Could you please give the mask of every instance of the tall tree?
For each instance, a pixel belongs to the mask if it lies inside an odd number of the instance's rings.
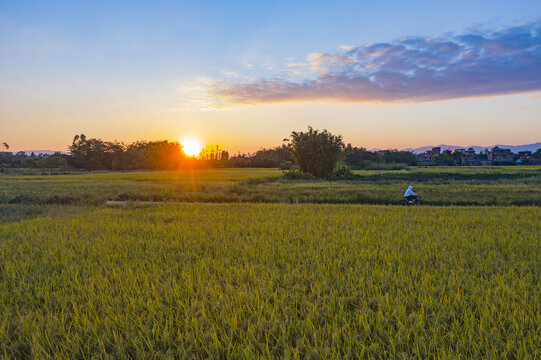
[[[334,135],[324,129],[323,131],[315,130],[309,126],[307,132],[297,132],[293,131],[290,136],[290,142],[289,147],[293,158],[299,167],[301,171],[309,173],[318,178],[331,178],[338,162],[343,154],[344,145],[341,135]]]

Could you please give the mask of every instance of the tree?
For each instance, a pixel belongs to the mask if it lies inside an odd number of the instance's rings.
[[[444,150],[441,154],[434,157],[434,162],[435,162],[439,165],[447,165],[451,166],[456,165],[461,165],[462,163],[462,159],[463,155],[461,152],[446,150]]]
[[[72,144],[69,148],[72,155],[72,163],[74,167],[83,168],[90,170],[112,169],[112,156],[114,152],[111,147],[112,143],[106,142],[100,139],[90,138],[92,139],[87,139],[85,135],[81,134],[74,137]]]
[[[302,172],[305,172],[319,178],[332,178],[337,163],[343,154],[344,144],[340,135],[334,135],[324,129],[323,131],[315,130],[309,126],[307,132],[297,132],[293,131],[290,136],[290,141],[289,148],[293,158]]]
[[[169,169],[176,169],[180,168],[182,162],[185,158],[182,151],[182,146],[177,141],[171,142],[164,140],[159,141],[137,141],[127,146],[123,155],[125,159],[124,168],[127,169],[154,169],[158,170]]]
[[[35,159],[32,157],[28,157],[23,160],[22,161],[21,166],[25,168],[33,168],[37,167],[37,163]]]
[[[283,145],[268,149],[261,149],[256,152],[251,158],[251,167],[280,167],[281,164],[288,161],[291,162],[293,161],[291,154],[287,146]]]
[[[451,151],[445,150],[440,154],[434,157],[434,162],[439,165],[446,165],[451,166],[455,164],[454,160],[451,155]]]
[[[351,144],[348,144],[345,149],[345,160],[346,164],[354,168],[362,168],[370,165],[374,163],[379,163],[383,161],[383,159],[381,155],[375,152],[371,152],[364,148],[352,147]]]
[[[55,153],[55,154],[47,156],[44,157],[41,161],[40,166],[43,168],[47,168],[49,169],[66,167],[67,166],[67,162],[65,156],[59,153]]]
[[[385,150],[383,153],[383,160],[387,163],[402,163],[410,165],[416,165],[417,161],[416,155],[411,152],[407,151],[399,151],[395,149],[393,150]]]

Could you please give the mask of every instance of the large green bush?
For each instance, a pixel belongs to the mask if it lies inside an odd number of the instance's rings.
[[[295,161],[301,171],[311,174],[318,178],[332,178],[336,165],[340,158],[343,154],[344,144],[340,135],[334,135],[326,130],[321,131],[308,127],[308,132],[291,132],[290,150]]]

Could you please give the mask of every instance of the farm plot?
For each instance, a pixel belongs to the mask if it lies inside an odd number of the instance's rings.
[[[108,357],[265,358],[537,358],[541,357],[541,208],[535,207],[404,208],[391,206],[254,204],[170,205],[91,208],[83,213],[28,220],[0,226],[0,353],[9,358],[104,358]]]
[[[329,181],[317,180],[285,180],[278,169],[196,169],[191,171],[121,172],[88,173],[59,175],[0,175],[0,204],[28,206],[33,205],[101,205],[108,201],[198,202],[229,203],[237,202],[296,203],[398,204],[408,185],[412,185],[428,205],[541,205],[541,167],[531,167],[421,168],[414,167],[401,171],[377,170],[356,171],[354,179]],[[15,211],[27,211],[21,208],[11,207]]]

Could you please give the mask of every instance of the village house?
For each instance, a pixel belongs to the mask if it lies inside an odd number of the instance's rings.
[[[521,151],[517,153],[518,157],[516,161],[516,164],[521,165],[519,164],[524,164],[541,165],[541,159],[536,159],[531,151]]]
[[[495,148],[491,149],[488,155],[488,160],[494,164],[496,163],[511,162],[514,160],[514,155],[511,151],[510,149],[502,149],[498,147],[493,147]]]
[[[432,149],[428,150],[427,150],[423,153],[417,155],[418,161],[423,162],[429,162],[433,161],[436,156],[440,155],[441,151],[441,147],[433,147]]]
[[[532,157],[532,152],[530,151],[522,151],[518,152],[518,159],[516,160],[523,160],[521,161],[530,160]]]
[[[481,166],[488,165],[488,164],[487,160],[484,160],[477,157],[474,149],[471,147],[461,152],[463,153],[462,161],[462,165],[467,166]]]

